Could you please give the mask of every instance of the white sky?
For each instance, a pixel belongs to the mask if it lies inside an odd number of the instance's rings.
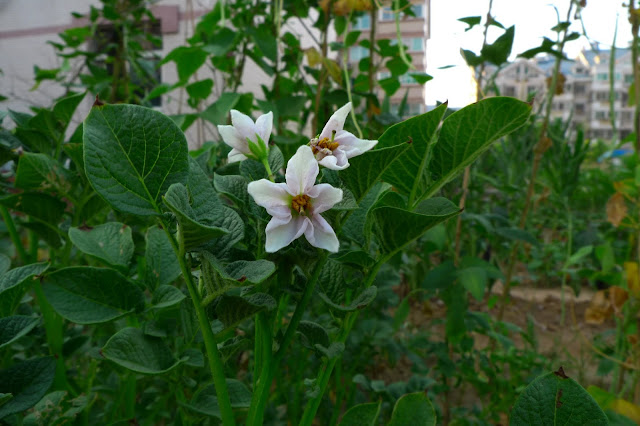
[[[431,37],[427,45],[427,73],[434,77],[426,86],[427,105],[433,105],[436,101],[444,101],[448,99],[450,107],[462,107],[476,100],[470,71],[459,53],[461,48],[467,49],[479,53],[482,45],[482,26],[477,26],[465,33],[466,24],[456,20],[468,16],[482,16],[484,22],[490,0],[431,0]],[[556,41],[556,33],[550,30],[558,22],[554,6],[559,10],[561,20],[565,20],[570,0],[493,0],[492,16],[506,27],[515,25],[515,36],[511,59],[515,59],[517,54],[540,45],[543,35]],[[592,41],[599,42],[602,49],[609,49],[613,41],[617,14],[618,20],[617,47],[627,47],[631,39],[631,27],[628,21],[628,13],[621,0],[587,0],[587,6],[581,11],[587,34]],[[582,48],[590,48],[587,40],[583,37],[566,45],[565,52],[569,58],[575,58]],[[490,43],[501,34],[502,30],[491,26],[488,38]],[[570,29],[582,33],[580,21],[575,21]],[[455,67],[443,70],[437,68],[455,64]]]

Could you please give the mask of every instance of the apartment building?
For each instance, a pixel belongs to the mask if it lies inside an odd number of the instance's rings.
[[[574,128],[579,125],[584,129],[588,138],[598,138],[608,140],[621,140],[633,131],[633,107],[628,106],[629,88],[633,80],[631,53],[629,49],[615,49],[614,72],[610,75],[611,50],[585,50],[573,61],[562,61],[560,65],[562,93],[555,94],[550,117],[569,121]],[[532,60],[518,59],[501,70],[496,79],[496,85],[503,96],[511,96],[524,100],[534,99],[534,106],[540,106],[545,99],[548,87],[557,59],[551,56],[543,56]],[[612,110],[615,118],[615,136],[611,118]],[[613,82],[613,95],[611,95],[611,78]]]
[[[413,66],[406,74],[400,77],[401,86],[390,98],[391,112],[396,113],[406,93],[407,96],[407,107],[404,114],[407,117],[413,116],[426,112],[425,85],[417,83],[409,74],[426,72],[426,42],[430,35],[430,0],[420,0],[412,2],[411,10],[415,16],[400,16],[400,31],[402,43],[406,47],[405,51]],[[375,40],[390,40],[392,45],[398,42],[398,38],[396,28],[395,15],[390,6],[386,6],[378,10],[375,28]],[[370,52],[368,48],[357,45],[350,47],[348,54],[349,67],[353,70],[357,70],[359,61],[363,58],[368,57]],[[360,39],[369,39],[372,26],[370,13],[365,13],[356,20],[350,29],[361,31]],[[382,64],[376,79],[382,80],[392,75]],[[379,87],[376,94],[382,100],[386,94]],[[380,64],[380,58],[373,58],[376,64]]]

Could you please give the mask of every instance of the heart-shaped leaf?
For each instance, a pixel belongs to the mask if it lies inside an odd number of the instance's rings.
[[[101,351],[104,357],[127,369],[140,373],[154,375],[163,374],[175,368],[181,361],[176,360],[169,348],[164,344],[160,338],[147,335],[140,328],[129,327],[121,330],[111,337]]]
[[[188,175],[188,150],[185,136],[173,121],[162,113],[144,107],[132,105],[105,105],[93,107],[84,124],[83,132],[85,169],[88,179],[97,192],[117,210],[137,215],[153,215],[161,213],[159,206],[160,198],[173,183],[186,183]]]
[[[74,245],[79,248],[82,252],[95,257],[113,266],[127,267],[133,254],[134,246],[131,228],[121,223],[115,222],[109,222],[95,227],[91,229],[73,228],[69,228],[69,236]]]

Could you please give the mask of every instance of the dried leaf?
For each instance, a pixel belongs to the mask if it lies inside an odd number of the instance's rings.
[[[629,293],[624,289],[618,286],[613,286],[608,289],[609,293],[609,300],[616,314],[619,316],[623,313],[621,311],[623,306],[629,297]]]
[[[636,298],[640,298],[640,273],[639,268],[637,262],[624,262],[624,268],[627,281],[627,286],[631,294]]]
[[[616,227],[618,227],[627,215],[628,210],[625,201],[624,197],[621,193],[617,192],[609,199],[606,206],[607,220],[611,223]]]
[[[331,59],[323,58],[323,64],[327,70],[332,79],[338,84],[342,84],[342,76],[340,67],[336,61]]]
[[[597,291],[590,302],[590,306],[585,310],[585,323],[590,324],[597,325],[601,324],[613,314],[613,310],[611,303],[604,290]]]
[[[312,47],[310,47],[304,51],[308,62],[309,66],[313,68],[317,65],[322,62],[322,57],[320,53],[316,48]]]

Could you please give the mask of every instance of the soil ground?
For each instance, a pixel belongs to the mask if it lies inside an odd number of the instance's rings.
[[[609,318],[599,325],[589,324],[585,321],[585,312],[596,292],[584,287],[577,298],[569,287],[565,287],[565,323],[561,324],[562,294],[559,288],[546,288],[516,287],[511,290],[511,302],[505,310],[504,320],[514,324],[526,330],[528,316],[533,319],[540,354],[549,359],[555,368],[562,366],[567,375],[585,386],[592,385],[608,388],[610,377],[603,377],[596,374],[598,363],[593,342],[596,335],[615,328],[614,318]],[[417,303],[412,306],[408,320],[415,326],[431,324],[434,318],[443,318],[446,314],[446,308],[442,300],[431,300],[425,304]],[[411,376],[411,362],[407,359],[402,359],[394,366],[378,365],[372,375],[388,384],[397,381],[407,381]],[[472,299],[470,309],[474,311],[489,312],[494,319],[498,314],[498,306],[488,310],[486,301],[478,302]],[[490,344],[486,336],[476,336],[476,347],[482,348]],[[464,396],[464,405],[472,405],[477,399],[471,393]],[[498,283],[493,286],[492,292],[497,295],[502,295],[502,286]],[[518,335],[513,338],[517,346],[523,344]],[[434,333],[445,333],[442,329],[435,329]]]

